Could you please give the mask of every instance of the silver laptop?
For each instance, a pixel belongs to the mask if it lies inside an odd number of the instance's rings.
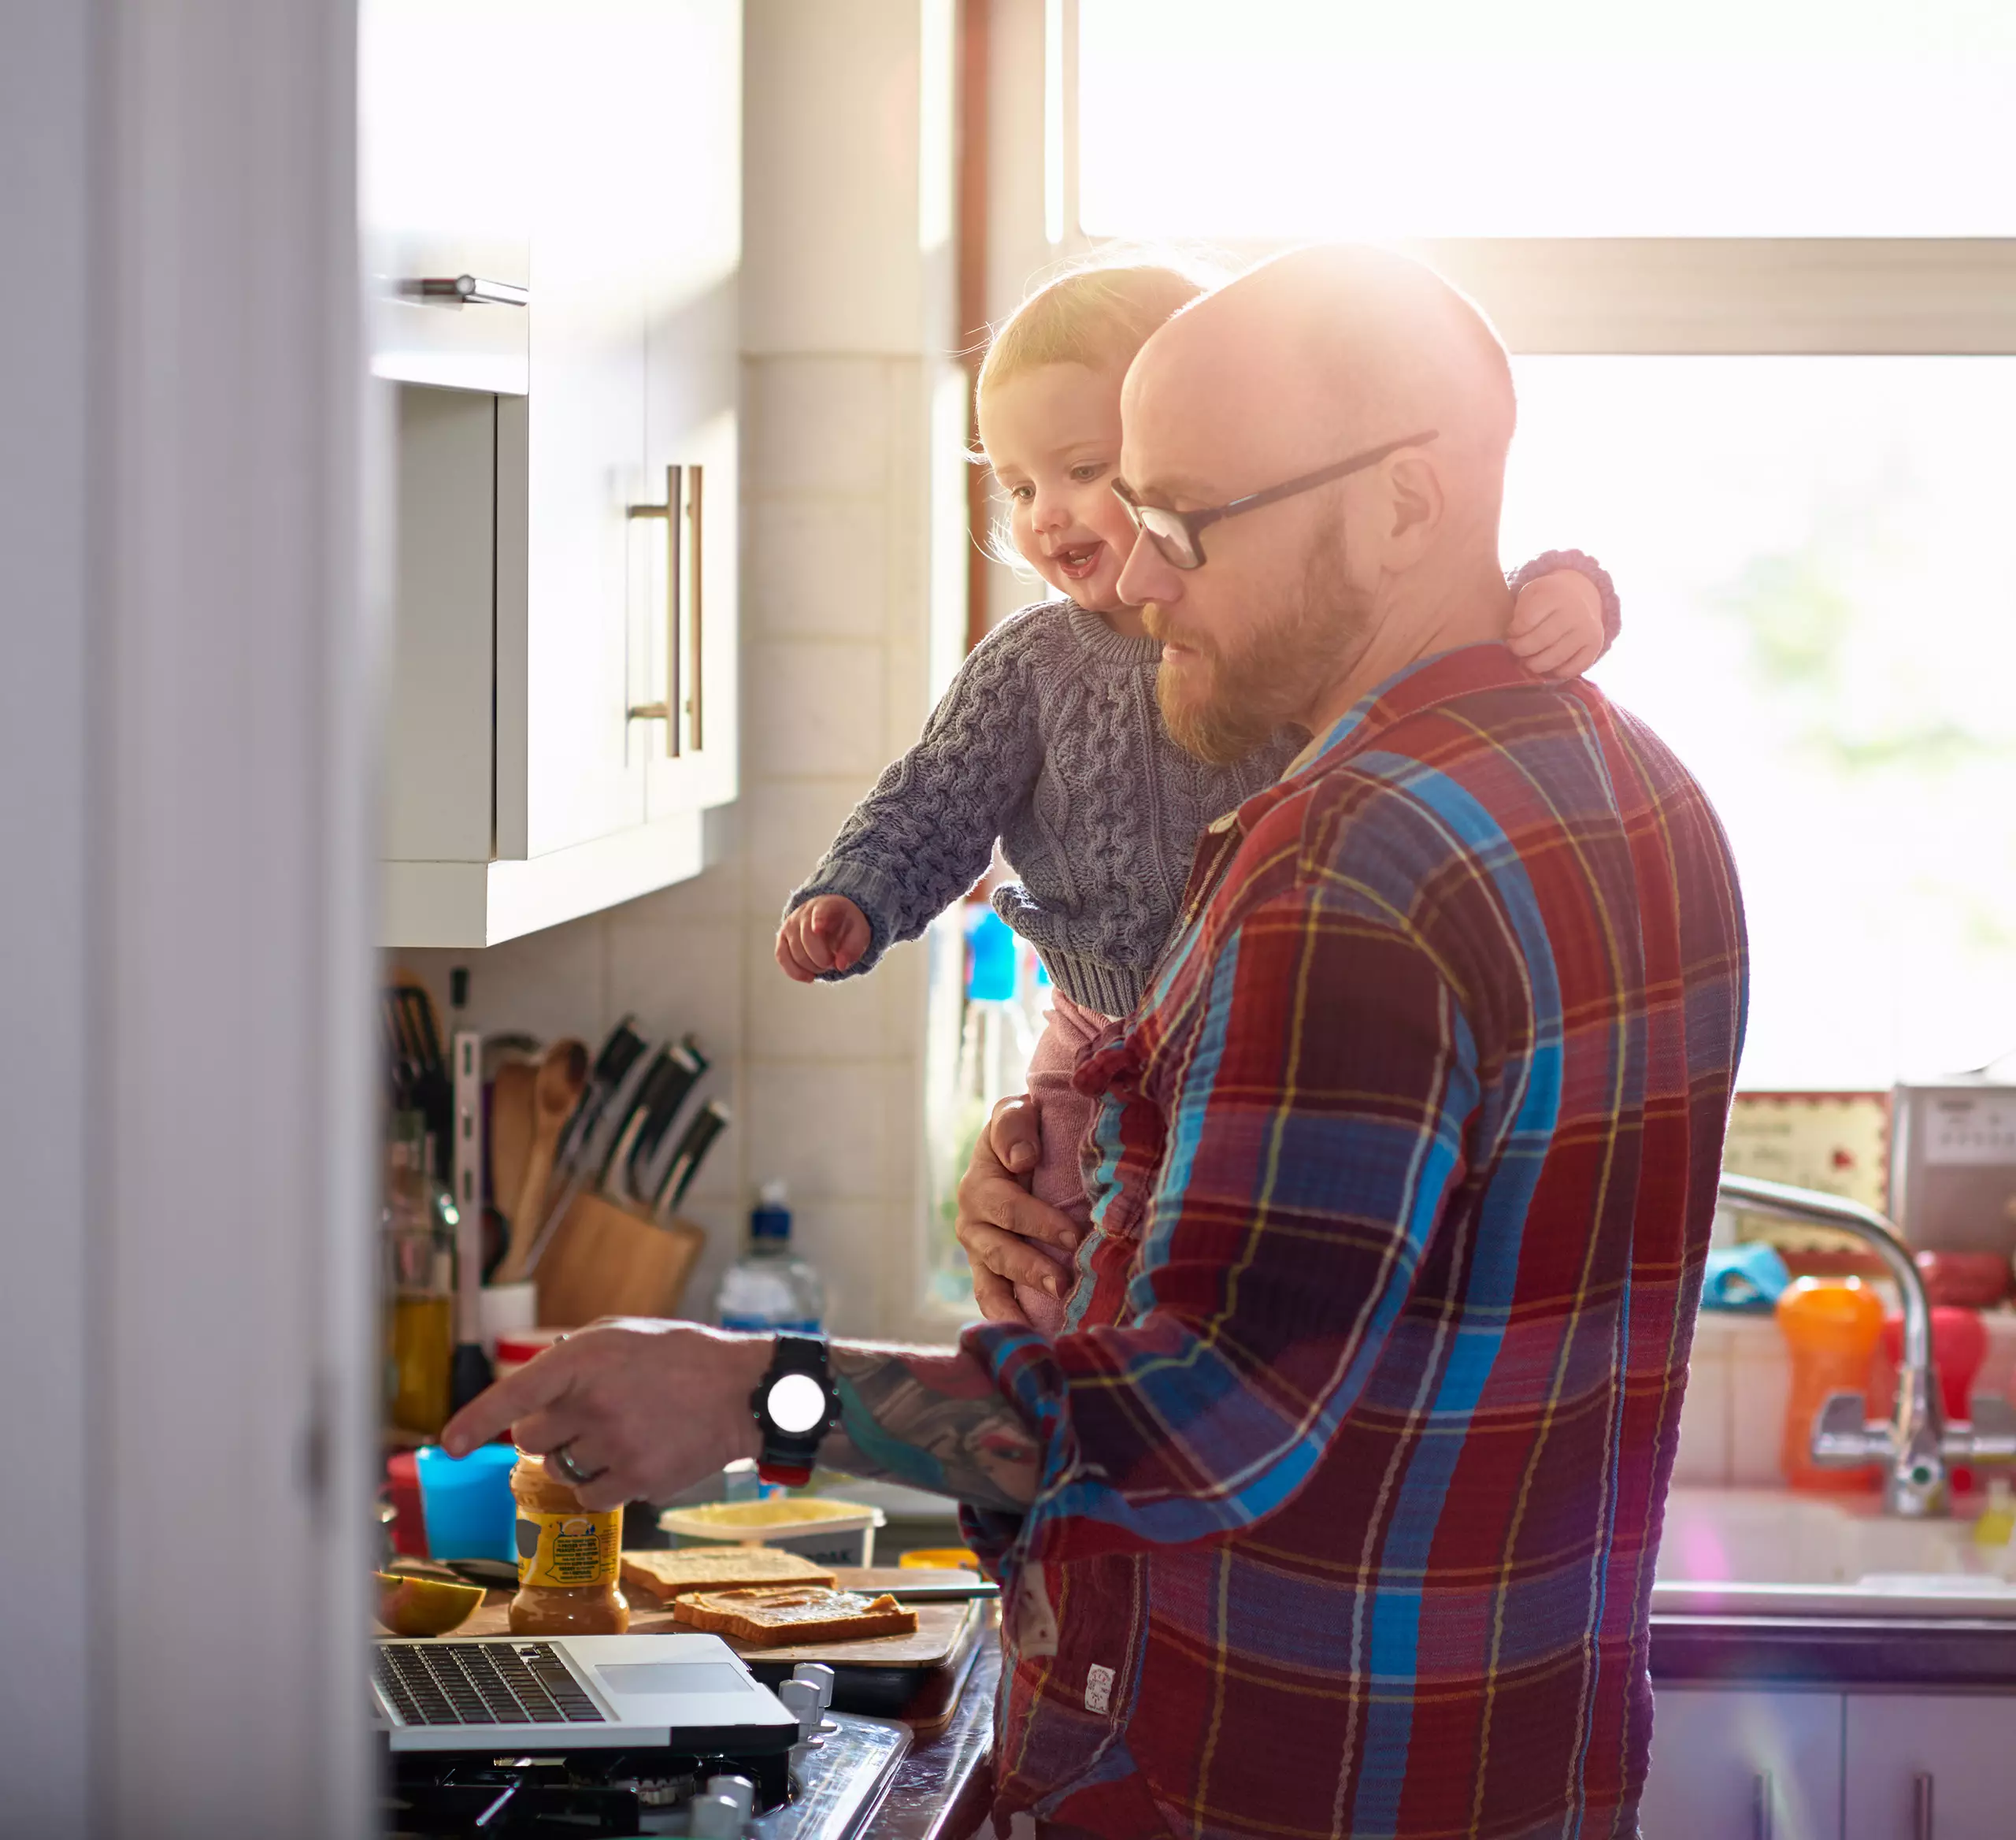
[[[670,1748],[706,1754],[784,1753],[796,1739],[798,1727],[792,1715],[717,1636],[695,1634],[554,1638],[513,1636],[467,1639],[377,1639],[372,1686],[374,1723],[395,1752],[568,1751],[595,1748]]]

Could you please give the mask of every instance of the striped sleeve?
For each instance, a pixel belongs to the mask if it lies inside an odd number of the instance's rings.
[[[1463,1175],[1466,1124],[1478,1102],[1477,1048],[1458,1001],[1431,954],[1403,924],[1318,881],[1257,903],[1217,944],[1195,1044],[1166,1102],[1169,1139],[1149,1196],[1124,1326],[1087,1328],[1051,1341],[992,1324],[968,1331],[968,1344],[1043,1442],[1045,1467],[1025,1538],[1030,1557],[1062,1559],[1225,1536],[1254,1524],[1289,1501],[1312,1472],[1380,1356],[1451,1188]]]

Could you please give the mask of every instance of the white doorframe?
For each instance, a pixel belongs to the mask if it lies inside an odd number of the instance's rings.
[[[0,1115],[0,1165],[9,1171],[0,1313],[0,1771],[10,1827],[53,1834],[364,1834],[375,1821],[364,1712],[366,1538],[375,750],[360,486],[363,391],[354,202],[355,19],[352,0],[46,0],[0,22],[0,180],[11,276],[0,299],[0,563],[8,580],[0,627],[0,1017],[17,1059]]]

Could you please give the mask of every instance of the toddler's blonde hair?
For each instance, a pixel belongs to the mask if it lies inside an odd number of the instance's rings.
[[[1032,292],[993,333],[976,380],[976,397],[1001,381],[1050,364],[1079,363],[1095,369],[1125,369],[1154,331],[1226,276],[1203,263],[1169,255],[1142,261],[1104,258],[1058,275]]]

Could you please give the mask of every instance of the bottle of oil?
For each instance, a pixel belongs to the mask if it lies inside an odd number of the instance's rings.
[[[454,1345],[454,1238],[458,1217],[452,1196],[428,1170],[425,1118],[418,1111],[395,1114],[388,1152],[383,1209],[381,1290],[384,1304],[386,1409],[391,1424],[405,1431],[429,1436],[438,1434],[450,1412],[450,1372]]]

